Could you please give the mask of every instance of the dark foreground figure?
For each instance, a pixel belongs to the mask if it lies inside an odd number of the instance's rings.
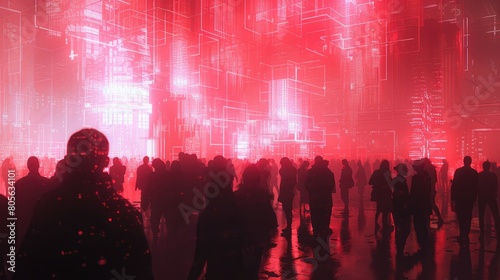
[[[111,177],[102,171],[109,162],[108,154],[109,142],[102,133],[94,129],[84,129],[72,135],[68,142],[66,161],[67,166],[57,168],[60,172],[57,176],[63,180],[58,188],[45,194],[35,206],[32,221],[18,254],[15,280],[41,279],[153,279],[150,253],[143,230],[141,216],[126,199],[117,194],[111,185]]]

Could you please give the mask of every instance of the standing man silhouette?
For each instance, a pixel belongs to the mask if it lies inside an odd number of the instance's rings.
[[[452,210],[456,212],[458,220],[460,233],[459,240],[460,245],[469,245],[469,236],[471,225],[473,209],[473,206],[478,194],[478,172],[471,167],[472,160],[470,156],[465,156],[463,162],[464,162],[464,166],[456,170],[453,179],[451,187],[451,192]]]

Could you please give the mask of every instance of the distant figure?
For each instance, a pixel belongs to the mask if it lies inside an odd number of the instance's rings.
[[[365,169],[362,164],[361,160],[358,160],[357,165],[358,169],[355,176],[356,181],[356,185],[358,188],[359,198],[361,203],[364,199],[364,189],[368,182],[367,181],[367,175]]]
[[[281,168],[279,171],[281,177],[280,190],[278,201],[282,203],[283,209],[287,222],[287,228],[283,229],[282,236],[288,237],[291,236],[292,212],[293,201],[295,190],[297,183],[297,169],[293,165],[291,161],[286,156],[280,160]]]
[[[227,169],[231,178],[231,189],[233,189],[233,187],[234,181],[238,182],[238,176],[237,176],[234,164],[232,163],[232,159],[227,159]]]
[[[368,183],[372,186],[371,200],[376,202],[375,227],[375,232],[381,227],[378,223],[378,218],[381,212],[382,214],[383,230],[390,230],[391,228],[389,220],[390,214],[393,208],[392,193],[390,184],[392,181],[390,169],[389,162],[388,160],[383,160],[379,166],[380,168],[374,171]]]
[[[372,173],[371,165],[369,160],[367,159],[364,164],[364,166],[363,166],[365,170],[366,176],[367,179],[371,177]]]
[[[206,266],[205,279],[210,280],[239,279],[243,279],[244,268],[243,261],[243,240],[242,233],[243,223],[234,199],[234,193],[227,187],[229,183],[229,174],[226,169],[226,159],[221,156],[216,156],[212,164],[212,171],[218,176],[225,178],[221,180],[215,180],[211,182],[220,190],[219,194],[210,200],[206,207],[199,215],[196,233],[196,250],[191,270],[188,279],[195,280],[199,278]]]
[[[297,171],[298,185],[298,189],[300,193],[300,215],[304,214],[309,211],[306,207],[309,203],[309,194],[306,188],[306,182],[309,164],[309,161],[303,161],[300,167]]]
[[[260,174],[260,185],[259,183],[260,188],[265,189],[268,194],[268,198],[269,198],[271,202],[271,204],[274,199],[274,195],[272,187],[270,186],[271,174],[271,173],[268,167],[269,163],[268,159],[262,158],[257,162],[256,166],[258,167]]]
[[[481,247],[484,247],[484,217],[486,206],[488,205],[490,209],[494,219],[497,236],[497,247],[500,247],[500,221],[499,210],[497,201],[498,185],[498,179],[496,174],[490,171],[491,164],[488,160],[483,163],[483,171],[478,174],[478,204],[479,216],[480,236],[479,238]]]
[[[60,187],[45,194],[35,205],[31,224],[17,257],[15,280],[36,279],[113,279],[117,275],[132,275],[138,279],[153,279],[151,258],[142,223],[142,216],[132,205],[112,188],[110,176],[102,171],[109,163],[108,153],[110,144],[104,134],[94,129],[82,129],[71,136],[68,142],[66,160],[69,165]]]
[[[29,171],[28,175],[18,180],[15,185],[16,210],[17,222],[17,247],[19,248],[30,224],[33,213],[33,209],[36,203],[44,193],[48,192],[51,188],[50,180],[47,178],[40,175],[39,171],[40,165],[37,157],[33,156],[28,158],[27,165]]]
[[[431,179],[431,198],[432,208],[434,212],[438,218],[438,226],[442,226],[444,223],[444,221],[442,217],[439,209],[437,205],[436,204],[435,200],[437,193],[436,184],[437,186],[437,173],[436,168],[432,163],[429,158],[424,158],[423,161],[425,171],[427,172]]]
[[[354,181],[352,177],[352,170],[347,160],[343,158],[342,162],[342,166],[341,175],[339,183],[340,188],[341,192],[341,197],[344,204],[344,211],[343,213],[345,217],[349,217],[349,189],[353,187],[354,185]]]
[[[234,194],[237,205],[242,216],[241,217],[243,229],[242,233],[243,237],[244,271],[244,275],[249,279],[258,279],[259,270],[264,247],[268,242],[272,233],[278,225],[275,213],[269,200],[268,192],[260,187],[260,171],[258,167],[252,164],[245,169],[242,176],[242,181],[238,189]]]
[[[123,165],[121,161],[118,157],[114,157],[113,160],[113,164],[114,165],[109,168],[109,173],[112,179],[113,187],[119,194],[122,194],[124,190],[124,178],[126,171],[126,166]]]
[[[456,170],[453,179],[451,187],[451,192],[452,210],[456,212],[458,220],[460,232],[459,240],[458,240],[461,245],[469,245],[469,236],[471,225],[474,201],[477,199],[478,189],[478,174],[476,170],[471,167],[472,160],[470,156],[464,156],[464,166]]]
[[[439,177],[441,182],[441,186],[443,191],[444,192],[448,191],[449,185],[449,174],[448,176],[449,168],[449,164],[446,159],[443,159],[441,168],[439,172]]]
[[[150,157],[146,156],[143,159],[143,164],[138,167],[137,170],[137,176],[135,190],[142,190],[145,185],[147,184],[149,176],[153,171],[151,166],[149,164]]]
[[[306,181],[306,188],[309,192],[310,200],[311,222],[313,230],[313,234],[318,237],[326,237],[332,233],[330,227],[330,222],[333,204],[332,201],[332,193],[336,193],[335,184],[335,178],[333,172],[328,167],[329,162],[325,160],[320,156],[316,156],[314,165],[309,169]]]
[[[168,205],[169,172],[166,171],[165,164],[161,159],[155,158],[152,163],[154,171],[149,177],[148,183],[147,183],[142,192],[147,199],[151,202],[151,216],[150,220],[151,224],[151,229],[153,236],[153,244],[157,245],[158,238],[160,231],[159,227],[162,216],[166,220],[168,219],[167,215]]]
[[[279,173],[279,169],[274,159],[270,159],[269,161],[270,169],[270,186],[272,191],[270,192],[274,193],[274,190],[275,189],[276,189],[276,193],[279,194],[278,175]],[[278,201],[275,203],[278,204]],[[274,194],[273,193],[273,198],[274,196]]]
[[[423,160],[419,160],[414,162],[413,168],[416,173],[411,178],[412,181],[410,193],[410,200],[411,206],[410,210],[413,218],[414,227],[417,237],[417,241],[421,250],[425,251],[425,250],[429,249],[430,241],[430,216],[432,213],[432,200],[431,196],[432,190],[432,180],[426,170],[425,164]]]
[[[394,169],[398,172],[397,176],[393,180],[394,193],[393,191],[393,217],[395,225],[395,236],[397,257],[400,258],[404,256],[404,248],[411,229],[410,195],[406,178],[408,170],[405,164],[398,164]]]
[[[5,190],[5,194],[9,193],[8,192],[8,178],[9,170],[14,170],[16,169],[13,161],[13,157],[11,156],[7,158],[2,162],[2,177],[4,184]]]
[[[2,226],[0,229],[0,236],[4,236],[0,240],[0,280],[7,280],[7,261],[9,250],[10,245],[8,243],[8,239],[6,238],[9,234],[7,226]],[[1,221],[7,221],[8,215],[8,201],[6,197],[0,194],[0,217]]]

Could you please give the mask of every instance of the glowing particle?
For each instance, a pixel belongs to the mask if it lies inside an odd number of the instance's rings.
[[[99,265],[105,265],[107,262],[108,261],[104,258],[100,258],[98,262]]]

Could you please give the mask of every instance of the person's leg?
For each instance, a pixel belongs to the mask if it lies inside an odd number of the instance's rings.
[[[491,198],[488,202],[488,206],[489,206],[493,216],[495,224],[496,234],[498,240],[500,240],[500,216],[498,204],[496,198]],[[499,245],[500,247],[500,244],[496,244]]]
[[[469,236],[471,224],[472,217],[473,203],[467,202],[461,202],[457,201],[456,204],[456,212],[458,220],[460,232],[460,237],[461,241],[465,244],[469,244]]]
[[[479,218],[479,222],[480,234],[479,239],[481,246],[484,246],[484,217],[486,205],[486,201],[483,199],[478,199],[478,204]]]
[[[435,200],[436,196],[436,193],[434,193],[431,197],[432,202],[431,200],[433,210],[436,215],[438,218],[438,224],[443,224],[444,222],[444,221],[441,214],[439,209],[437,205],[436,204]]]
[[[348,210],[349,198],[348,193],[349,189],[345,187],[344,187],[342,188],[341,189],[341,197],[344,204],[344,212],[347,212]]]
[[[322,237],[325,237],[331,234],[332,232],[330,228],[332,209],[331,207],[325,207],[320,207],[318,213],[319,211],[318,217],[319,215],[318,222],[318,229],[317,234],[315,231],[315,235],[318,235]]]
[[[314,235],[318,235],[319,233],[319,223],[318,218],[319,213],[317,212],[320,212],[317,206],[313,205],[310,205],[309,210],[310,208],[311,223]]]
[[[425,250],[428,249],[429,242],[428,217],[426,219],[426,215],[419,213],[413,215],[413,219],[415,231],[417,236],[417,241],[419,245],[421,250]]]
[[[151,215],[150,220],[151,224],[151,228],[153,236],[153,244],[156,245],[158,238],[159,230],[159,226],[162,215],[162,212],[157,209],[153,208],[151,210]]]
[[[285,217],[287,221],[287,225],[284,231],[291,231],[292,215],[292,205],[293,201],[283,201],[282,204]]]
[[[396,249],[397,255],[403,255],[404,246],[406,241],[403,244],[403,230],[404,216],[400,213],[396,211],[393,214],[394,221],[395,225],[395,235]]]

